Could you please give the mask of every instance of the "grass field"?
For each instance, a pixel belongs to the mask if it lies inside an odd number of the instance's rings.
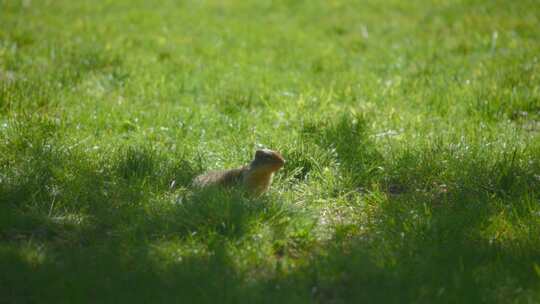
[[[60,0],[0,0],[0,303],[540,303],[540,3],[536,0],[341,1],[233,0],[228,1]],[[270,192],[256,199],[238,191],[195,191],[189,187],[192,177],[207,170],[234,167],[249,162],[258,146],[280,150],[288,162],[277,175]]]

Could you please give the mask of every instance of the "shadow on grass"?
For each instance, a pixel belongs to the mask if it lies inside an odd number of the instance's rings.
[[[239,302],[244,297],[250,298],[242,288],[241,275],[235,271],[225,249],[225,242],[237,240],[247,233],[254,219],[272,222],[275,217],[289,214],[290,208],[267,199],[254,199],[241,192],[210,189],[193,193],[184,188],[197,172],[188,161],[168,162],[149,148],[131,147],[112,155],[113,164],[89,159],[75,152],[66,152],[58,144],[54,128],[44,134],[31,131],[18,133],[24,140],[15,136],[11,138],[14,144],[20,141],[17,151],[6,154],[2,161],[11,166],[1,175],[0,201],[3,211],[0,215],[0,290],[3,300],[20,303],[49,302],[159,302],[182,301],[204,303],[212,303],[219,299],[225,302]],[[152,244],[169,239],[176,240],[200,239],[208,254],[184,257],[176,263],[161,260]],[[175,180],[177,187],[170,187],[170,180]]]
[[[239,239],[249,231],[251,222],[256,219],[271,222],[277,216],[287,214],[288,209],[280,204],[262,200],[254,200],[241,193],[212,189],[196,193],[177,196],[170,194],[159,200],[147,202],[113,202],[109,200],[110,205],[102,204],[80,213],[52,216],[46,212],[13,209],[1,217],[2,222],[0,252],[0,268],[4,275],[0,279],[0,292],[5,300],[18,303],[51,302],[81,303],[162,302],[236,303],[248,299],[258,299],[257,289],[246,288],[244,275],[238,272],[225,247],[227,242]],[[169,240],[190,240],[198,239],[205,254],[186,256],[180,254],[178,259],[163,259],[153,244]],[[165,254],[175,255],[175,249]],[[128,195],[123,199],[134,198]]]
[[[210,244],[211,256],[186,258],[171,265],[164,266],[158,256],[154,256],[148,246],[124,240],[106,240],[80,248],[56,248],[52,246],[42,245],[39,249],[43,257],[34,259],[26,255],[20,247],[3,245],[0,254],[0,267],[5,275],[0,280],[3,299],[16,303],[53,302],[78,303],[105,303],[130,302],[142,303],[147,302],[158,303],[170,301],[208,303],[221,299],[226,302],[237,302],[242,293],[239,289],[239,277],[232,269],[231,263],[220,243]]]
[[[112,158],[114,164],[88,160],[75,152],[66,152],[58,147],[52,127],[42,135],[36,130],[23,134],[26,140],[19,140],[14,135],[15,152],[3,154],[3,168],[0,201],[3,211],[0,215],[0,292],[7,301],[21,303],[48,302],[163,302],[232,303],[243,302],[330,303],[363,302],[404,303],[506,302],[510,299],[537,300],[538,275],[533,268],[540,263],[540,249],[533,237],[540,228],[530,217],[538,200],[537,168],[523,151],[502,153],[496,158],[474,151],[449,146],[436,149],[420,149],[386,161],[387,175],[371,177],[373,182],[383,184],[400,184],[400,192],[379,193],[369,223],[351,223],[337,227],[334,238],[320,244],[293,268],[280,269],[277,264],[295,257],[285,250],[277,257],[266,257],[262,259],[276,259],[276,268],[268,276],[254,278],[238,267],[239,258],[232,255],[228,246],[245,240],[258,220],[268,223],[272,229],[278,229],[284,219],[299,220],[294,209],[269,198],[253,199],[239,192],[210,189],[194,193],[183,188],[169,189],[170,181],[175,178],[182,187],[196,174],[195,165],[186,161],[168,162],[150,148],[132,147],[118,152]],[[505,223],[494,230],[521,229],[522,221],[531,220],[529,236],[517,234],[506,238],[490,237],[489,228],[500,215]],[[195,242],[203,254],[175,254],[181,248],[166,249],[164,258],[157,243],[170,241]],[[354,159],[345,146],[338,149],[345,172],[355,172],[364,167],[363,158]],[[364,232],[359,226],[368,225]]]
[[[398,185],[399,192],[388,191],[380,202],[369,234],[362,237],[361,241],[348,243],[352,248],[348,254],[337,253],[332,259],[343,259],[348,266],[345,271],[350,277],[351,290],[362,290],[356,283],[356,272],[362,272],[361,266],[355,269],[354,259],[363,259],[365,244],[380,275],[391,278],[387,281],[395,287],[392,291],[403,295],[389,298],[391,302],[472,302],[506,302],[510,299],[519,298],[524,301],[538,298],[537,290],[539,279],[536,268],[540,260],[540,249],[536,237],[540,230],[536,216],[540,185],[535,175],[539,168],[528,151],[516,149],[487,154],[482,148],[448,145],[410,151],[393,160],[386,160],[387,175],[382,178],[381,184]],[[351,299],[345,290],[342,299]]]

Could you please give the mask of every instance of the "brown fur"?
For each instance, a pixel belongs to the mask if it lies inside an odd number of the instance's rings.
[[[242,168],[220,171],[212,171],[205,173],[207,174],[197,176],[194,180],[193,185],[200,187],[204,187],[212,185],[231,186],[238,183],[242,180],[244,171],[246,170],[244,166]]]
[[[196,177],[192,184],[197,187],[220,186],[228,187],[235,186],[243,186],[249,191],[258,195],[268,190],[272,181],[273,174],[283,166],[285,161],[281,155],[277,152],[269,150],[258,150],[253,161],[249,165],[235,169],[220,171],[212,171]]]

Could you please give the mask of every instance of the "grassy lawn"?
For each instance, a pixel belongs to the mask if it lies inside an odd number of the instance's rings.
[[[0,303],[540,303],[540,3],[536,0],[343,1],[241,0],[219,1],[69,0],[0,0]],[[207,170],[234,167],[247,163],[259,146],[280,150],[287,161],[268,193],[256,199],[238,191],[195,191],[189,187],[193,177]]]

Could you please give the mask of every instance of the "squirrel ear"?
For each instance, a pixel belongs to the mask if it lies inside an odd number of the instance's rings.
[[[255,157],[259,157],[263,156],[264,152],[263,151],[259,149],[260,150],[256,150]]]

